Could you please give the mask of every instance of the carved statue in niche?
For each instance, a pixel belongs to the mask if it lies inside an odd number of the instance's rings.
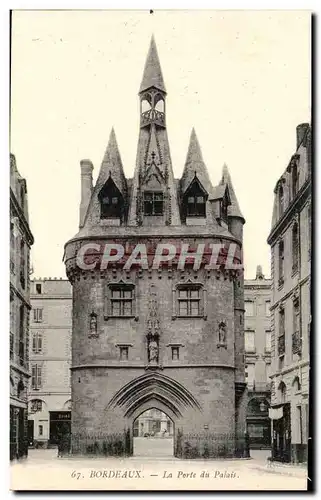
[[[226,326],[225,322],[220,322],[219,325],[219,345],[226,345]]]
[[[156,341],[155,340],[151,340],[149,343],[148,347],[149,353],[149,362],[154,364],[157,363],[158,359],[158,345]]]
[[[95,313],[91,313],[90,318],[90,334],[97,334],[97,315]]]

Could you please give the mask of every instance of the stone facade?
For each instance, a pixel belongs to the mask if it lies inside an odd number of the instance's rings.
[[[261,266],[257,266],[256,278],[251,280],[245,280],[244,285],[245,313],[245,353],[246,359],[245,374],[248,390],[247,429],[249,436],[251,448],[270,448],[271,440],[270,421],[268,413],[271,400],[271,392],[270,394],[271,380],[269,377],[271,370],[271,321],[270,317],[271,295],[271,280],[264,277]]]
[[[70,383],[72,313],[72,290],[70,284],[67,280],[52,278],[32,279],[30,297],[32,308],[29,351],[30,367],[31,374],[28,399],[29,405],[29,445],[36,447],[45,447],[57,444],[62,431],[67,433],[70,429],[71,392]]]
[[[286,461],[304,461],[307,455],[309,412],[309,360],[311,313],[310,287],[311,281],[311,238],[312,234],[311,215],[311,158],[312,154],[311,127],[307,124],[300,124],[297,128],[297,141],[296,150],[283,174],[278,181],[275,188],[275,199],[271,232],[268,239],[271,249],[272,302],[271,308],[272,352],[272,377],[273,440],[273,455],[275,459]]]
[[[21,177],[17,169],[15,156],[11,154],[10,159],[10,459],[20,458],[27,455],[28,450],[27,441],[27,424],[28,420],[27,403],[27,390],[30,376],[29,367],[29,335],[30,293],[29,264],[30,248],[34,241],[29,225],[26,180]]]
[[[193,129],[182,178],[174,179],[167,134],[165,106],[166,92],[155,43],[152,38],[140,90],[141,116],[136,165],[133,179],[125,179],[114,130],[111,134],[95,187],[92,183],[92,164],[88,159],[81,162],[82,181],[79,232],[65,244],[65,262],[67,275],[73,287],[72,371],[71,381],[73,453],[103,452],[109,439],[117,439],[117,449],[132,451],[133,422],[143,412],[152,408],[165,412],[174,423],[174,447],[176,456],[190,457],[243,454],[247,403],[244,373],[244,295],[243,272],[221,264],[212,269],[210,258],[212,243],[222,247],[223,260],[230,248],[234,248],[233,264],[240,264],[244,222],[226,165],[218,187],[213,187],[204,162],[196,135]],[[174,249],[173,258],[155,267],[155,254],[162,243],[169,253]],[[184,251],[194,252],[205,249],[200,259],[189,258],[182,266]],[[117,252],[125,248],[122,258]]]

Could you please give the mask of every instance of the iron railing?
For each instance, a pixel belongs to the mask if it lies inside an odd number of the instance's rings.
[[[128,456],[132,455],[132,449],[133,451],[129,428],[128,430],[120,433],[115,433],[107,434],[103,433],[93,434],[88,434],[76,433],[71,435],[71,453],[76,454],[98,456]]]
[[[197,433],[189,433],[185,434],[179,431],[178,431],[175,444],[175,456],[179,458],[190,459],[194,459],[201,458],[205,459],[212,458],[230,458],[234,457],[243,458],[247,458],[250,456],[249,451],[249,437],[247,433],[242,435],[232,434]]]

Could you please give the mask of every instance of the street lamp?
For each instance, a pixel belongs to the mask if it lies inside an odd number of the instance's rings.
[[[261,412],[264,412],[266,410],[266,406],[263,401],[262,401],[259,406]]]

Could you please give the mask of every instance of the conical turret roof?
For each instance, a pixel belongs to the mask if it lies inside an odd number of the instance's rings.
[[[100,190],[110,176],[114,182],[119,190],[124,194],[124,189],[126,185],[126,181],[123,169],[122,161],[120,155],[115,133],[114,128],[112,128],[110,135],[109,140],[102,162],[95,188],[95,191]]]
[[[182,177],[180,182],[181,186],[181,192],[184,193],[194,178],[196,176],[201,183],[203,187],[207,192],[210,195],[212,191],[212,186],[206,166],[203,160],[202,154],[198,140],[196,134],[194,127],[191,133],[188,151],[183,172]]]
[[[154,87],[164,92],[166,92],[165,86],[164,82],[161,68],[154,36],[152,36],[150,45],[149,50],[145,64],[143,76],[139,92],[140,93],[151,87]]]
[[[230,174],[228,168],[226,164],[223,165],[222,175],[222,179],[220,184],[227,184],[229,189],[231,204],[228,208],[228,216],[238,217],[243,219],[245,222],[245,220],[240,209],[239,205],[233,186]]]

